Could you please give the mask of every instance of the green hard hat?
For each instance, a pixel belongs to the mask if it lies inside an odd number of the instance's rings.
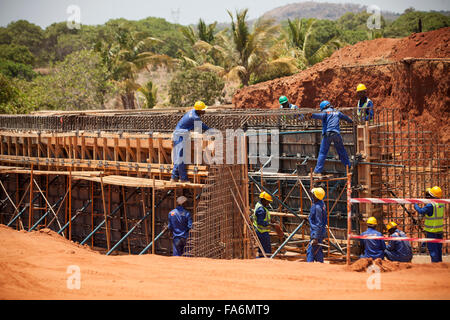
[[[288,103],[288,98],[285,96],[281,96],[279,99],[279,103],[282,104],[286,103],[287,101]]]

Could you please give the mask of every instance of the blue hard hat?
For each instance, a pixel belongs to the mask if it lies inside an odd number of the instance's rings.
[[[322,101],[320,104],[320,110],[323,110],[327,107],[331,105],[332,104],[328,101]]]

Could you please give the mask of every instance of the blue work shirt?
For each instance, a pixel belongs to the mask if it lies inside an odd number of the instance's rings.
[[[391,240],[393,241],[389,241],[388,245],[386,246],[386,250],[392,253],[393,257],[395,257],[399,260],[404,262],[409,261],[412,259],[412,251],[410,243],[407,241],[399,241]],[[390,237],[406,237],[406,234],[404,232],[397,229]]]
[[[431,203],[427,203],[425,207],[422,208],[417,205],[418,204],[414,204],[414,208],[419,214],[423,216],[423,215],[432,216],[433,214],[433,205]]]
[[[319,200],[312,204],[310,213],[309,217],[310,229],[310,235],[311,239],[323,239],[326,235],[327,215],[325,203],[321,200]]]
[[[340,126],[339,122],[341,119],[346,121],[350,123],[353,123],[352,119],[347,116],[341,112],[340,111],[336,111],[332,108],[328,108],[323,111],[324,112],[313,114],[312,113],[312,118],[315,119],[321,119],[322,121],[322,135],[324,135],[328,132],[335,132],[340,134]]]
[[[383,259],[384,257],[384,251],[386,248],[385,242],[383,240],[365,239],[360,239],[360,243],[364,248],[364,252],[361,258],[372,258],[374,259],[379,258]],[[382,234],[373,228],[369,227],[366,231],[361,234],[363,236],[383,236]]]
[[[185,209],[181,206],[177,206],[176,208],[169,212],[168,217],[168,228],[172,233],[174,238],[178,237],[187,238],[189,233],[189,231],[192,227],[192,219],[190,213]]]
[[[190,131],[194,130],[194,122],[196,121],[200,121],[202,125],[202,130],[205,131],[209,129],[209,127],[202,122],[200,117],[197,113],[195,109],[192,109],[186,113],[180,120],[177,125],[175,129],[175,131],[180,130],[185,130]]]
[[[257,220],[257,224],[264,227],[268,226],[271,223],[263,220],[266,218],[266,211],[264,206],[260,206],[255,212],[256,220]]]

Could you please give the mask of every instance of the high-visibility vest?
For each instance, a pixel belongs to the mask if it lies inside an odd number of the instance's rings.
[[[442,204],[432,203],[433,208],[433,212],[432,216],[425,216],[424,226],[424,230],[428,232],[436,233],[443,232],[444,216],[444,210],[445,206],[446,205]]]
[[[262,233],[266,232],[270,232],[270,230],[269,226],[262,226],[257,223],[256,212],[260,207],[262,207],[264,208],[266,212],[266,216],[264,220],[265,222],[270,223],[270,219],[271,221],[269,210],[263,206],[260,202],[257,202],[254,210],[255,212],[255,214],[253,216],[253,224],[258,231],[258,232]]]
[[[358,105],[357,112],[358,118],[363,119],[362,116],[365,117],[366,115],[367,110],[369,102],[371,102],[371,101],[368,97],[367,100],[363,105],[364,106],[360,106],[360,100],[358,100]],[[373,119],[369,120],[372,121],[373,121]]]

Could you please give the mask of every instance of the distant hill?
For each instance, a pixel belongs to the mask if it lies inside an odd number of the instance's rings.
[[[262,17],[275,19],[278,22],[289,19],[302,18],[314,18],[321,19],[336,20],[348,12],[358,13],[367,10],[367,6],[356,4],[344,3],[346,4],[329,3],[308,1],[306,2],[293,3],[273,9],[265,13]],[[385,20],[392,21],[399,17],[401,14],[386,11],[382,11],[382,14]]]

